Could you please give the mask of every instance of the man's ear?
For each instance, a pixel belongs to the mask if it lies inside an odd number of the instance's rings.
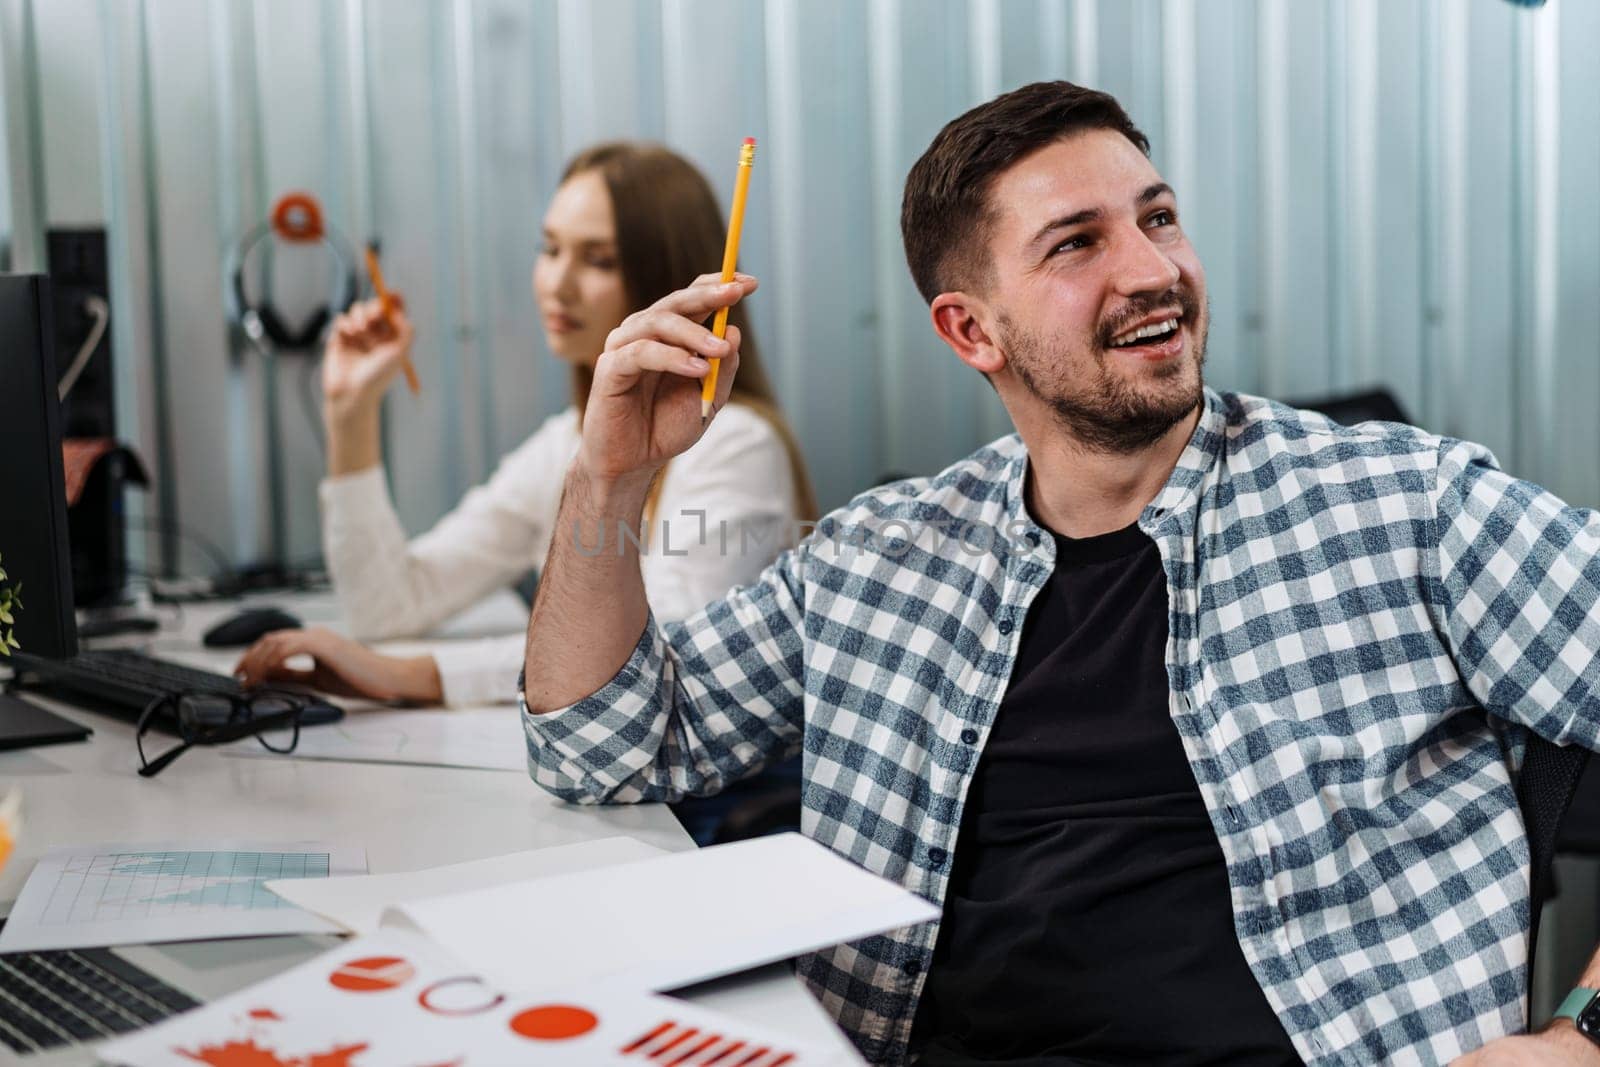
[[[990,329],[985,323],[992,322],[992,314],[986,303],[980,298],[968,293],[957,291],[938,294],[929,307],[934,330],[955,352],[962,362],[987,377],[1004,369],[1007,361]]]

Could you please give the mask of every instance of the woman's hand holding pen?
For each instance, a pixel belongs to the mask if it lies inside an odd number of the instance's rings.
[[[394,310],[386,318],[377,299],[357,303],[336,318],[326,346],[322,375],[324,395],[331,417],[345,417],[376,409],[388,388],[403,371],[404,361],[413,340],[413,328],[397,295]]]
[[[616,486],[628,481],[645,484],[662,465],[697,442],[705,429],[701,415],[701,380],[709,371],[708,357],[722,359],[714,408],[718,410],[726,403],[738,365],[740,335],[732,326],[725,339],[718,339],[703,323],[720,308],[734,304],[757,289],[757,279],[741,273],[724,285],[717,274],[706,274],[687,287],[628,317],[610,334],[595,367],[594,381],[584,414],[579,462],[584,472],[597,486]]]
[[[381,461],[379,415],[382,398],[395,379],[403,373],[414,333],[399,296],[395,296],[393,309],[387,317],[382,313],[380,301],[375,299],[356,304],[336,319],[325,348],[323,367],[324,416],[328,434],[330,475],[345,474],[375,466]]]

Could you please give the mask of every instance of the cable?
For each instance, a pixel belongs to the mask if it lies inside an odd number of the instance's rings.
[[[213,581],[231,578],[235,572],[234,564],[215,543],[198,534],[183,528],[181,524],[174,523],[170,527],[177,537],[190,541],[202,550],[217,568]],[[160,516],[145,516],[142,520],[134,523],[135,528],[148,532],[163,534],[169,527]]]
[[[64,401],[74,386],[104,335],[109,322],[109,307],[106,301],[98,295],[92,294],[84,298],[83,309],[95,319],[85,340],[58,384],[58,400]]]

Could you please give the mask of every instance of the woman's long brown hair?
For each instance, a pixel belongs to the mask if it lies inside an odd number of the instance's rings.
[[[640,310],[721,265],[726,227],[710,185],[694,165],[663,146],[625,142],[607,142],[586,149],[568,162],[561,181],[593,170],[607,185],[612,204],[619,261],[630,312]],[[729,399],[747,406],[768,422],[784,444],[792,474],[797,518],[810,521],[817,517],[816,499],[798,443],[781,410],[764,366],[743,303],[732,307],[728,321],[742,333],[739,366]],[[581,416],[593,379],[592,368],[576,364],[573,369],[574,400]],[[653,515],[660,482],[658,478],[646,510],[647,520]]]

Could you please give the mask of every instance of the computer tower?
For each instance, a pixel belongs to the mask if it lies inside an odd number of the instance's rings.
[[[56,381],[69,388],[61,401],[62,437],[69,440],[117,440],[106,230],[99,228],[63,228],[49,230],[46,235],[55,327],[53,333]],[[74,585],[80,608],[111,604],[121,600],[127,580],[127,551],[124,491],[135,466],[124,451],[111,451],[95,463],[88,478],[68,509]],[[142,483],[142,470],[131,479]]]
[[[112,358],[112,332],[108,320],[100,327],[96,299],[108,317],[110,304],[106,230],[99,228],[65,228],[47,230],[46,241],[54,317],[54,344],[57,380],[65,376],[89,339],[97,338],[67,396],[62,401],[62,437],[116,437],[115,398]]]

